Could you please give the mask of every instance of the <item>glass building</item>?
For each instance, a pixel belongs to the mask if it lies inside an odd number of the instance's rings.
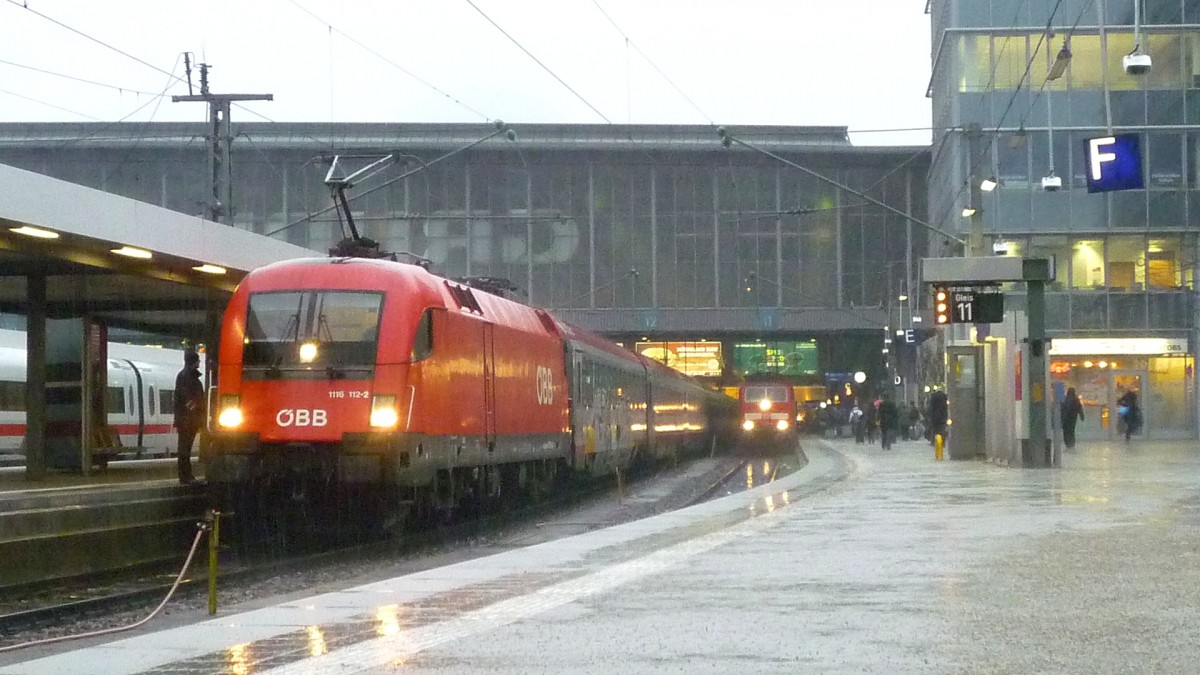
[[[864,369],[882,377],[887,368],[880,349],[884,328],[896,311],[893,300],[914,288],[917,253],[928,247],[925,229],[903,214],[924,220],[928,147],[854,147],[841,127],[749,127],[730,131],[765,152],[723,146],[713,126],[515,125],[516,140],[494,137],[491,125],[275,124],[234,124],[232,225],[325,252],[347,235],[324,182],[333,155],[348,173],[390,154],[397,161],[348,190],[357,229],[389,250],[432,260],[434,271],[452,277],[503,277],[519,288],[518,298],[623,342],[720,342],[719,374],[703,373],[726,383],[757,374],[733,362],[738,343],[817,344],[817,366],[811,348],[774,351],[796,354],[797,364],[783,366],[763,356],[756,361],[805,383]],[[203,214],[212,208],[204,124],[153,123],[145,124],[0,124],[0,162],[185,212]]]
[[[986,253],[1054,258],[1058,276],[1047,292],[1047,326],[1054,343],[1050,368],[1054,381],[1077,388],[1087,407],[1082,437],[1111,437],[1116,431],[1115,401],[1125,389],[1139,390],[1149,435],[1196,435],[1194,356],[1197,348],[1194,299],[1200,217],[1200,4],[1192,0],[1143,0],[1136,13],[1134,0],[930,0],[927,9],[932,18],[933,69],[928,91],[933,103],[934,142],[929,182],[931,224],[967,235],[973,226],[983,229]],[[1086,140],[1115,134],[1135,133],[1141,150],[1144,189],[1088,193]],[[1126,74],[1122,58],[1135,52],[1151,56],[1152,68],[1141,75]],[[1061,189],[1046,189],[1046,177],[1061,179]],[[990,178],[990,193],[977,187]]]

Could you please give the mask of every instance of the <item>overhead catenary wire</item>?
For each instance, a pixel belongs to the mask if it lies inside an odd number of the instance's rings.
[[[638,52],[655,71],[690,104],[703,117],[712,125],[716,122],[703,110],[664,72],[658,66],[641,48],[637,46],[599,3],[598,0],[592,0],[594,5],[624,39],[627,46]]]
[[[0,64],[11,66],[87,84],[110,89],[123,93],[126,92],[141,95],[145,95],[158,96],[152,92],[145,91],[132,88],[109,84],[54,71],[14,62],[3,59],[0,59]]]
[[[1028,79],[1033,63],[1039,52],[1042,43],[1053,26],[1054,19],[1063,0],[1057,0],[1048,18],[1045,31],[1042,32],[1037,43],[1034,47],[1021,77],[1013,91],[1010,95],[1004,111],[991,133],[993,137],[1000,132],[1003,127],[1004,122],[1012,108],[1018,95]],[[967,180],[962,183],[952,197],[946,203],[946,207],[933,222],[940,222],[950,214],[965,191],[971,188],[969,175]],[[968,158],[968,169],[973,169],[981,158],[975,152],[969,151]],[[965,245],[966,242],[956,237],[955,240]],[[995,63],[992,71],[994,76],[995,68]]]
[[[464,0],[516,46],[589,108],[599,116],[607,123],[612,124],[611,120],[568,84],[492,19],[471,0]]]
[[[16,0],[5,0],[11,5],[18,7],[73,33],[104,47],[136,62],[185,83],[185,80],[151,63],[118,48],[82,31],[29,7],[27,2]]]
[[[876,199],[864,193],[770,151],[738,138],[730,133],[723,127],[718,127],[718,134],[723,142],[734,143],[764,155],[830,184],[844,191],[855,195],[904,218],[920,226],[935,232],[949,239],[965,245],[965,241],[956,235],[941,229],[910,214]]]
[[[340,35],[355,45],[371,54],[416,81],[483,119],[487,120],[491,118],[454,96],[444,91],[428,81],[405,68],[386,56],[368,46],[354,37],[334,26],[329,22],[305,7],[295,0],[287,0],[294,6],[312,18],[326,26],[329,31]]]
[[[497,130],[477,140],[442,155],[416,168],[356,194],[348,199],[357,199],[394,184],[449,158],[473,148],[500,135],[511,135],[511,131],[501,122],[496,122]],[[311,221],[318,217],[335,210],[337,206],[330,206],[266,233],[265,236],[273,236],[294,226]]]
[[[39,99],[1,88],[0,89],[0,94],[3,94],[35,103],[91,120],[99,122],[103,120],[90,115],[73,110]]]

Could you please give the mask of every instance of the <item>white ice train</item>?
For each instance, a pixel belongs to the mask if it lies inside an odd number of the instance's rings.
[[[183,363],[183,351],[115,343],[108,344],[108,365],[106,401],[109,425],[119,436],[123,450],[139,456],[166,456],[175,454],[176,442],[173,427],[173,406],[174,380]],[[0,453],[23,453],[22,443],[25,433],[26,336],[24,332],[0,329]]]

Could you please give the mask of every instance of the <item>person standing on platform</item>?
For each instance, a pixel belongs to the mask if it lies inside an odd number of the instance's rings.
[[[899,409],[888,393],[884,393],[879,405],[878,416],[881,441],[883,450],[890,450],[900,424],[900,418]]]
[[[849,420],[855,439],[856,444],[864,444],[865,430],[864,414],[860,407],[854,405],[849,416]]]
[[[944,391],[936,390],[930,395],[929,402],[929,411],[928,411],[930,442],[934,443],[935,437],[940,434],[945,442],[947,436],[949,415],[948,410],[948,399]]]
[[[863,421],[867,440],[867,443],[874,444],[876,432],[878,425],[878,413],[879,399],[868,402]]]
[[[177,374],[174,395],[174,422],[178,435],[178,475],[181,484],[187,485],[195,482],[191,462],[191,450],[195,437],[205,424],[205,394],[199,370],[199,356],[195,350],[189,348],[184,353],[184,368]]]
[[[1074,449],[1076,440],[1075,430],[1077,421],[1084,419],[1083,407],[1074,387],[1069,387],[1061,405],[1060,418],[1062,429],[1064,445],[1068,450]]]

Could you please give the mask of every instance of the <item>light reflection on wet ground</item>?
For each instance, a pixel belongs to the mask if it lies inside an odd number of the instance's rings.
[[[336,672],[555,673],[747,672],[1036,673],[1192,672],[1200,652],[1200,505],[1200,448],[1193,442],[1092,443],[1065,457],[1062,470],[1021,470],[974,462],[934,462],[928,445],[908,441],[888,453],[847,443],[808,445],[820,478],[789,490],[766,485],[734,498],[742,505],[655,530],[554,563],[534,559],[527,568],[401,604],[381,604],[373,612],[292,630],[151,671],[193,673],[321,672],[327,662],[349,666]],[[751,478],[769,473],[770,467],[755,466]]]
[[[858,466],[853,477],[826,493],[791,501],[789,508],[772,512],[779,526],[692,560],[666,574],[492,632],[484,649],[460,644],[424,652],[408,662],[406,672],[657,672],[722,673],[732,672],[1031,673],[1191,672],[1200,654],[1200,552],[1195,486],[1200,485],[1200,449],[1192,442],[1092,443],[1067,456],[1061,470],[1021,470],[974,462],[934,462],[927,445],[901,442],[891,454],[837,444]],[[749,508],[762,513],[772,509],[758,502]]]

